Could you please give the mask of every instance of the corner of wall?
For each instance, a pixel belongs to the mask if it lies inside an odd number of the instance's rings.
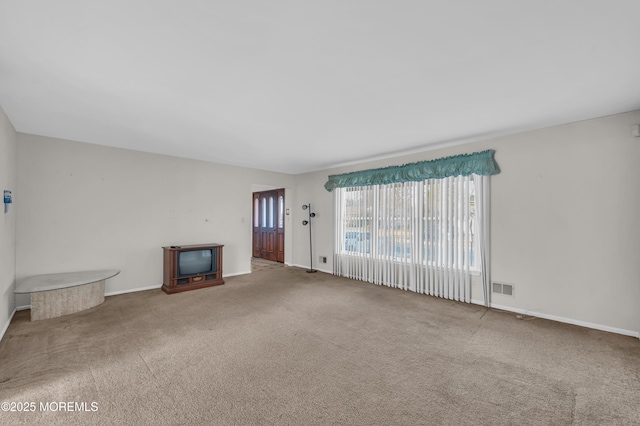
[[[16,221],[15,204],[11,204],[8,211],[0,210],[0,313],[1,340],[15,312],[15,300],[13,289],[15,285],[16,233]],[[15,197],[16,177],[17,133],[0,105],[0,190],[11,190]]]

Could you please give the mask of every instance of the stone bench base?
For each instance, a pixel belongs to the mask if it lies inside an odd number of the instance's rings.
[[[99,305],[105,301],[105,281],[103,280],[89,284],[54,290],[31,293],[31,321],[53,318],[85,310]]]

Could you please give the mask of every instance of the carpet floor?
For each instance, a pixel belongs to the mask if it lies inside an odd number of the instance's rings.
[[[539,319],[518,319],[512,314],[346,279],[323,273],[307,274],[304,269],[257,261],[252,274],[227,278],[225,285],[170,295],[154,290],[108,297],[104,304],[86,311],[49,320],[30,322],[29,311],[17,312],[0,345],[0,401],[4,401],[0,424],[87,425],[321,425],[334,424],[357,425],[610,425],[640,424],[640,339]]]

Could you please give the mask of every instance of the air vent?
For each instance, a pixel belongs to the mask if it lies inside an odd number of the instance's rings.
[[[504,295],[513,297],[514,295],[514,285],[512,284],[501,283],[497,282],[493,282],[492,285],[493,293],[503,294]]]

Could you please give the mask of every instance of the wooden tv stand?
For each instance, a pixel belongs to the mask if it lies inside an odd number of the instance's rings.
[[[223,245],[217,244],[206,244],[204,245],[196,245],[174,246],[163,247],[163,284],[161,288],[165,293],[170,294],[224,284],[222,276],[222,255]],[[185,275],[181,275],[179,265],[180,253],[191,251],[208,250],[212,250],[212,261],[213,270],[201,273]]]

